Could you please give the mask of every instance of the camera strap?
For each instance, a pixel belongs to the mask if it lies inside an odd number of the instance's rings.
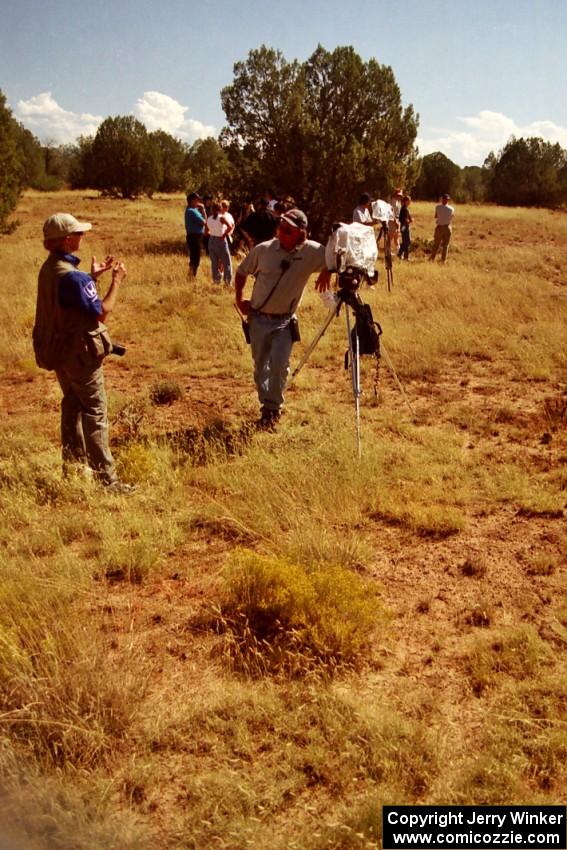
[[[278,278],[267,296],[259,307],[255,307],[254,310],[257,312],[261,312],[262,309],[267,303],[271,298],[280,282],[285,274],[289,268],[291,264],[288,260],[282,258],[280,269],[281,267],[281,272]]]

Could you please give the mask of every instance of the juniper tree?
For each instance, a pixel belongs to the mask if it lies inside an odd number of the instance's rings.
[[[321,233],[332,220],[349,214],[354,200],[363,187],[383,196],[395,185],[413,179],[415,167],[415,141],[417,130],[417,118],[411,105],[403,109],[400,91],[391,68],[372,59],[365,63],[351,47],[339,47],[330,52],[319,46],[306,62],[288,62],[280,51],[263,46],[250,52],[247,59],[234,65],[234,82],[222,90],[221,100],[228,124],[220,137],[235,165],[243,170],[249,184],[240,186],[242,192],[261,190],[273,185],[279,193],[292,195],[309,213],[312,231]]]

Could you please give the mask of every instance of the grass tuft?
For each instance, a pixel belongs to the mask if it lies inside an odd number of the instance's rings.
[[[183,392],[179,384],[174,381],[169,380],[167,381],[160,381],[152,385],[150,389],[149,396],[153,404],[158,405],[169,405],[182,398]]]
[[[474,641],[465,659],[465,668],[470,680],[474,692],[478,695],[497,684],[504,677],[511,677],[520,681],[537,674],[541,667],[551,663],[552,653],[547,643],[542,640],[532,626],[525,625],[512,628],[495,630]],[[480,608],[480,621],[474,625],[485,625],[485,614]]]
[[[6,583],[3,589],[0,626],[0,720],[2,733],[9,736],[14,747],[45,765],[89,769],[112,751],[127,733],[137,707],[137,698],[123,671],[117,675],[107,663],[107,649],[96,633],[86,627],[77,627],[73,617],[69,617],[69,607],[77,606],[64,587],[45,583],[36,590],[24,581],[17,583]]]

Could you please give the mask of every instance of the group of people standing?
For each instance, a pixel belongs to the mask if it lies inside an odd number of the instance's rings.
[[[390,248],[396,251],[398,258],[408,261],[411,243],[411,226],[413,219],[409,209],[411,201],[410,195],[404,192],[399,187],[392,192],[389,202],[389,210],[387,222],[387,236],[390,244]],[[452,223],[454,215],[454,209],[449,203],[450,198],[449,194],[442,194],[440,203],[435,207],[435,229],[432,250],[429,258],[432,262],[441,248],[441,261],[445,263],[452,232]],[[363,193],[359,198],[358,204],[353,211],[352,220],[365,225],[374,226],[377,220],[373,213],[373,202],[371,196],[367,193]]]
[[[232,256],[243,243],[250,248],[275,236],[281,216],[288,210],[294,208],[295,202],[290,198],[280,201],[270,193],[253,203],[251,198],[246,199],[238,211],[236,218],[229,212],[230,204],[228,200],[215,201],[210,197],[203,198],[197,192],[192,192],[187,195],[187,206],[185,212],[186,239],[189,253],[189,269],[191,277],[195,277],[200,264],[202,249],[209,255],[213,283],[220,283],[222,278],[227,286],[232,286]]]
[[[387,237],[391,248],[396,249],[399,259],[409,260],[410,238],[410,227],[412,219],[409,209],[411,197],[398,188],[392,192],[389,203],[383,202],[389,209],[387,221]],[[358,204],[353,211],[352,221],[359,223],[372,226],[378,221],[373,212],[373,202],[369,193],[363,193],[359,198]]]
[[[224,199],[219,202],[212,202],[207,210],[204,201],[198,193],[192,192],[187,195],[187,206],[185,212],[185,219],[186,239],[189,255],[189,264],[190,274],[195,277],[200,264],[202,247],[205,246],[210,259],[213,282],[220,284],[222,278],[227,286],[232,286],[232,267],[230,247],[230,241],[235,228],[235,221],[229,210],[229,201]]]

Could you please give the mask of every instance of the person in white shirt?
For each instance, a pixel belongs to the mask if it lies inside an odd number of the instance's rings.
[[[228,238],[230,234],[234,229],[234,219],[228,211],[229,202],[224,200],[220,203],[213,203],[210,216],[207,218],[206,229],[209,236],[208,250],[211,263],[213,282],[220,284],[222,276],[227,287],[232,285],[232,269]]]
[[[452,223],[454,215],[454,208],[449,203],[450,197],[447,193],[441,196],[441,202],[435,208],[435,219],[436,225],[434,233],[434,241],[429,261],[433,262],[440,247],[441,249],[441,262],[445,262],[447,257],[448,249],[452,233]]]
[[[371,210],[371,196],[367,193],[363,193],[359,198],[358,204],[353,211],[352,219],[353,223],[358,223],[371,226],[373,225]]]

